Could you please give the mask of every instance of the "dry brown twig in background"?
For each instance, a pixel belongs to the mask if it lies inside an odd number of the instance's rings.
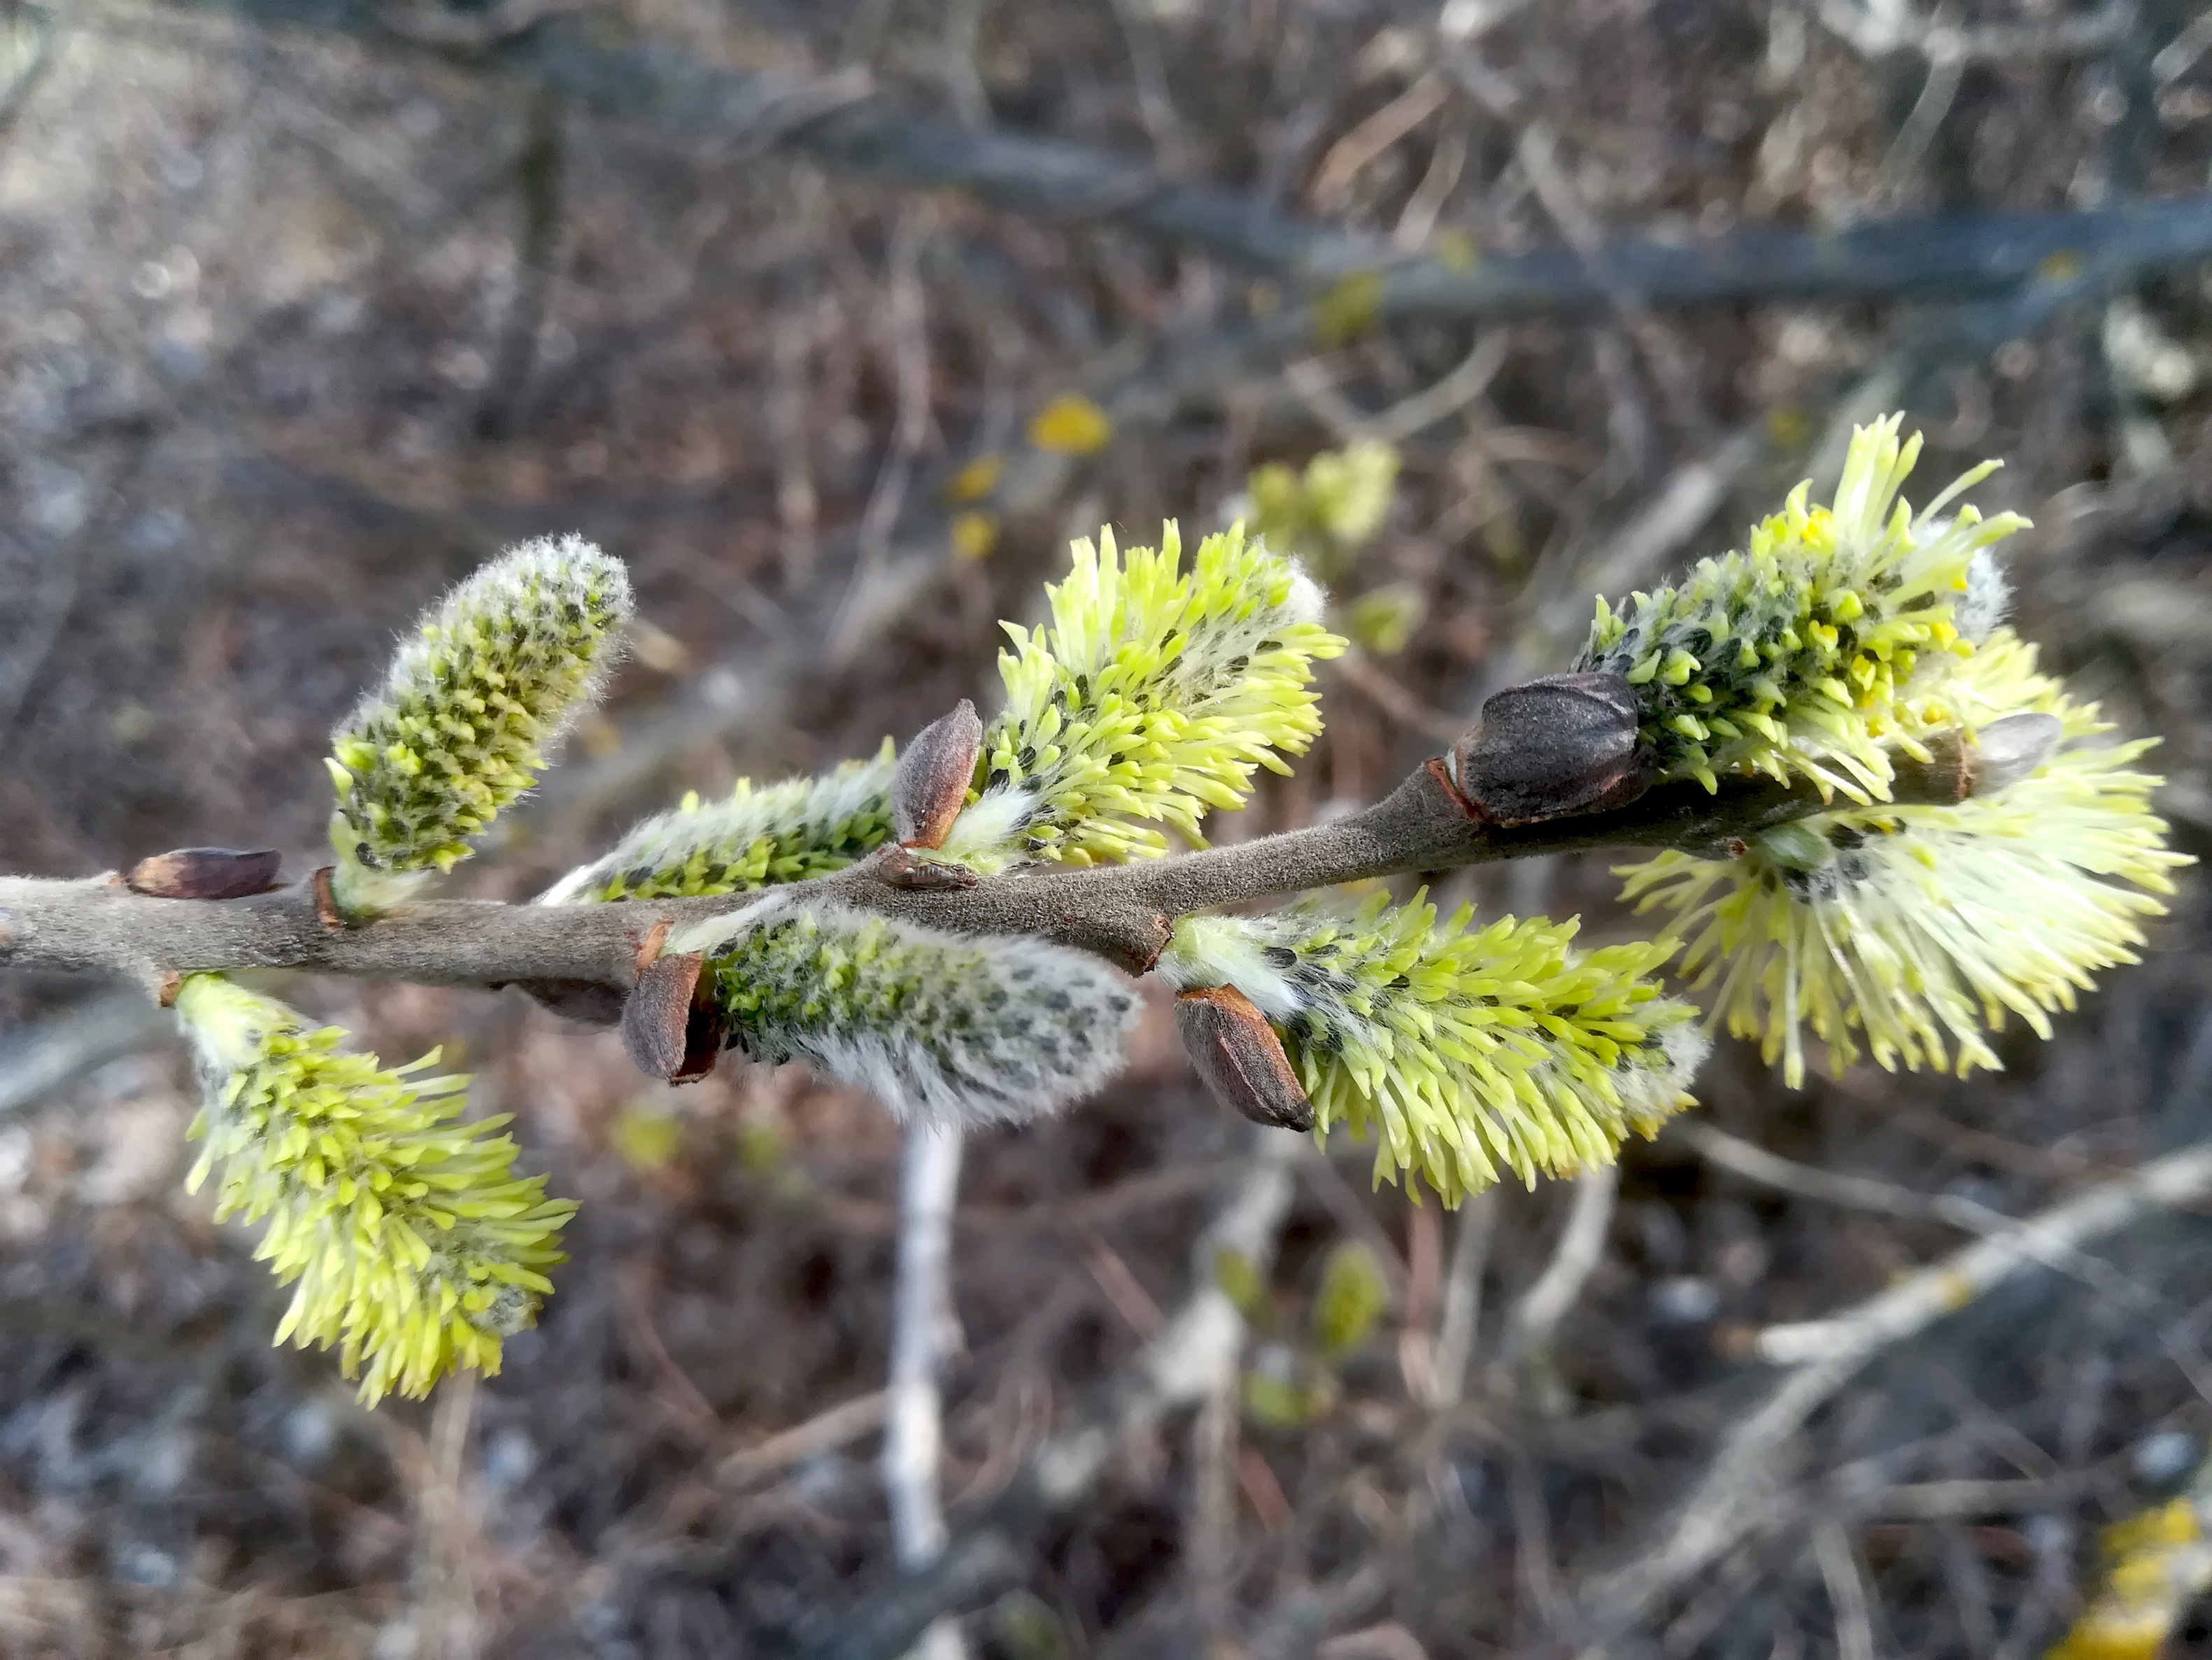
[[[1770,1330],[1761,1340],[1762,1353],[1790,1368],[1782,1383],[1728,1434],[1686,1500],[1663,1523],[1658,1541],[1637,1557],[1592,1580],[1579,1600],[1600,1641],[1625,1631],[1747,1535],[1765,1524],[1773,1505],[1780,1453],[1807,1420],[1869,1362],[2018,1274],[2129,1226],[2153,1210],[2193,1205],[2212,1194],[2212,1143],[2200,1143],[2150,1161],[2123,1178],[2101,1183],[2002,1232],[1973,1243],[1859,1304],[1825,1321]]]

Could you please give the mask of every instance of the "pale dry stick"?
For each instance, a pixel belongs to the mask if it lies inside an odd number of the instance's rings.
[[[942,1402],[939,1370],[958,1341],[949,1282],[952,1222],[964,1141],[960,1128],[912,1123],[904,1130],[901,1171],[901,1210],[881,1468],[891,1518],[895,1560],[908,1573],[926,1569],[942,1552],[946,1535],[941,1499]],[[940,1619],[927,1628],[916,1650],[922,1660],[962,1660],[968,1650],[956,1622]]]
[[[926,200],[908,204],[895,224],[888,263],[887,320],[894,371],[896,414],[890,449],[880,465],[858,528],[858,556],[848,593],[830,630],[831,653],[841,656],[855,648],[852,619],[858,610],[848,597],[867,585],[891,558],[891,538],[906,498],[915,464],[930,433],[932,374],[926,303],[921,279],[920,259],[936,219],[933,205]]]
[[[989,126],[992,113],[987,89],[977,65],[983,0],[949,0],[945,7],[941,46],[941,80],[961,125],[975,131]]]
[[[1816,1523],[1814,1530],[1814,1554],[1826,1588],[1836,1627],[1839,1660],[1876,1660],[1867,1589],[1855,1552],[1841,1523],[1831,1515]]]
[[[1200,1626],[1209,1639],[1218,1643],[1233,1638],[1232,1572],[1236,1552],[1237,1514],[1236,1472],[1240,1453],[1239,1415],[1242,1395],[1239,1378],[1233,1370],[1226,1373],[1200,1402],[1190,1426],[1191,1487],[1185,1523],[1185,1565],[1191,1596],[1197,1607]]]
[[[878,1431],[885,1424],[888,1393],[879,1390],[855,1397],[727,1456],[714,1469],[716,1482],[733,1488],[749,1486]]]
[[[1322,212],[1334,212],[1344,206],[1356,176],[1445,106],[1450,97],[1450,83],[1445,76],[1431,70],[1420,75],[1396,97],[1358,124],[1333,145],[1319,166],[1308,194],[1310,204]]]
[[[1455,1404],[1462,1398],[1480,1317],[1483,1280],[1495,1226],[1498,1207],[1497,1189],[1492,1187],[1469,1196],[1461,1207],[1442,1298],[1442,1310],[1432,1360],[1431,1405],[1440,1409]]]
[[[175,1037],[175,1022],[139,992],[125,990],[101,994],[71,1006],[44,1024],[0,1043],[0,1119],[39,1104],[70,1084],[114,1060],[159,1045]]]
[[[2205,9],[2153,57],[2149,68],[2154,82],[2162,88],[2188,72],[2209,48],[2212,48],[2212,8]]]
[[[1354,644],[1328,666],[1330,674],[1358,692],[1415,735],[1446,742],[1453,741],[1465,727],[1464,719],[1427,703],[1398,681]]]
[[[449,1381],[434,1409],[422,1462],[411,1611],[413,1651],[427,1660],[475,1660],[482,1642],[476,1590],[472,1579],[475,1529],[470,1510],[465,1457],[477,1384],[477,1374],[463,1371]]]
[[[1710,1163],[1761,1185],[1840,1206],[1903,1218],[1938,1221],[1963,1231],[1987,1235],[2020,1227],[2019,1219],[1972,1201],[1949,1195],[1925,1195],[1875,1178],[1832,1172],[1786,1159],[1715,1127],[1707,1121],[1685,1117],[1668,1128],[1671,1138],[1685,1142]]]
[[[1921,161],[1954,104],[1963,79],[1966,64],[1955,57],[1930,55],[1922,89],[1880,164],[1869,195],[1874,201],[1886,201],[1901,191]]]
[[[1540,1405],[1559,1408],[1556,1380],[1551,1377],[1550,1355],[1559,1327],[1580,1297],[1601,1258],[1618,1195],[1619,1166],[1610,1164],[1589,1168],[1573,1180],[1570,1212],[1551,1259],[1509,1315],[1499,1357],[1500,1367],[1518,1373],[1537,1389]]]
[[[1537,605],[1534,624],[1516,648],[1519,661],[1548,661],[1580,643],[1589,625],[1591,593],[1619,596],[1651,581],[1724,506],[1729,492],[1769,452],[1767,425],[1763,418],[1742,427],[1714,448],[1677,467],[1644,506],[1583,559],[1571,562],[1551,594]]]
[[[1318,359],[1302,359],[1285,367],[1285,380],[1302,400],[1340,440],[1375,441],[1396,445],[1458,413],[1483,393],[1504,364],[1510,340],[1503,330],[1484,331],[1463,360],[1431,385],[1372,416],[1358,410],[1340,394],[1327,368]]]
[[[1627,807],[1508,828],[1474,820],[1432,766],[1420,767],[1381,802],[1322,824],[1174,857],[1112,866],[1022,870],[964,886],[915,885],[908,856],[889,848],[847,869],[777,890],[794,904],[836,904],[969,935],[1029,935],[1087,952],[1135,972],[1149,967],[1169,940],[1173,919],[1224,904],[1362,879],[1592,848],[1674,847],[1720,857],[1745,839],[1825,807],[1811,785],[1732,777],[1711,794],[1693,781],[1656,787]],[[333,929],[325,925],[310,883],[249,898],[217,902],[153,898],[132,893],[111,879],[0,878],[0,968],[125,973],[158,990],[175,974],[258,968],[293,969],[434,985],[485,988],[525,982],[580,1018],[611,1022],[636,975],[639,947],[659,925],[702,922],[756,903],[750,893],[592,905],[526,905],[443,901],[401,907],[366,923]],[[2049,745],[2044,717],[2014,716],[1986,725],[1975,738],[1945,733],[1925,763],[1897,757],[1893,796],[1900,804],[1955,802],[1972,794],[1978,777],[2007,781]]]
[[[1661,327],[1636,289],[1611,267],[1603,230],[1561,162],[1559,134],[1547,121],[1528,114],[1522,91],[1471,51],[1463,49],[1446,54],[1446,66],[1459,86],[1492,116],[1511,129],[1516,159],[1530,187],[1567,242],[1585,261],[1592,278],[1621,319],[1645,359],[1675,421],[1692,434],[1705,434],[1711,425],[1692,370],[1677,341]]]
[[[1410,197],[1392,234],[1393,246],[1403,254],[1415,254],[1428,246],[1451,193],[1463,174],[1473,137],[1465,117],[1452,118],[1434,147],[1430,165]]]
[[[1156,162],[1170,176],[1182,173],[1188,149],[1188,140],[1170,93],[1155,17],[1150,6],[1139,4],[1136,0],[1113,0],[1112,8],[1125,43],[1142,123],[1152,143]]]
[[[1582,1599],[1599,1639],[1585,1660],[1606,1653],[1606,1645],[1774,1513],[1778,1462],[1785,1446],[1808,1419],[1870,1361],[2030,1268],[2131,1225],[2154,1209],[2191,1205],[2212,1195],[2212,1142],[2201,1142],[2149,1162],[2126,1177],[2095,1186],[2006,1231],[1972,1243],[1829,1321],[1811,1323],[1785,1346],[1794,1365],[1766,1398],[1731,1432],[1686,1500],[1669,1516],[1657,1544],[1589,1583]]]
[[[1400,1294],[1401,1316],[1398,1347],[1401,1378],[1410,1402],[1419,1402],[1430,1400],[1435,1393],[1435,1329],[1441,1294],[1440,1225],[1434,1209],[1413,1204],[1407,1208],[1407,1243],[1403,1291]]]
[[[1848,0],[1820,0],[1814,11],[1824,26],[1864,57],[1881,58],[1905,49],[1918,52],[1932,62],[1960,64],[2088,55],[2112,46],[2134,25],[2136,9],[2132,0],[2112,0],[2094,11],[2035,23],[1960,25],[1945,14],[1926,18],[1903,4],[1871,5]]]
[[[1191,1296],[1121,1371],[1099,1411],[1049,1438],[1031,1455],[1012,1482],[971,1524],[957,1529],[932,1567],[856,1601],[804,1651],[815,1660],[898,1660],[936,1618],[993,1595],[1026,1567],[1025,1539],[1040,1522],[1070,1509],[1094,1490],[1113,1451],[1131,1435],[1150,1431],[1171,1412],[1200,1403],[1238,1375],[1245,1337],[1243,1316],[1218,1282],[1218,1259],[1233,1252],[1264,1277],[1295,1189],[1295,1171],[1314,1152],[1310,1140],[1262,1130],[1255,1133],[1251,1155],[1224,1207],[1193,1246]]]

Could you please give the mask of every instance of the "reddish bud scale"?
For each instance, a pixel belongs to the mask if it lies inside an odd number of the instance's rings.
[[[1218,1099],[1255,1122],[1267,1127],[1311,1131],[1315,1122],[1312,1107],[1276,1032],[1256,1006],[1235,988],[1226,986],[1191,989],[1178,994],[1176,1010],[1180,1036],[1197,1072]]]
[[[965,804],[981,750],[985,730],[971,701],[963,698],[954,709],[921,730],[900,755],[893,777],[892,800],[896,837],[904,846],[933,849],[941,846]]]

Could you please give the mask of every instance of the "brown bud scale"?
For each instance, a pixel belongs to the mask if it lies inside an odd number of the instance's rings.
[[[899,757],[894,774],[891,796],[896,841],[906,846],[933,849],[941,846],[963,808],[981,755],[984,728],[971,701],[963,698],[953,709],[919,733]]]
[[[967,866],[919,859],[904,846],[892,845],[874,854],[870,872],[886,885],[901,891],[936,891],[968,889],[977,885],[981,878]]]
[[[1310,1131],[1315,1121],[1312,1106],[1291,1066],[1279,1037],[1257,1006],[1237,989],[1226,986],[1186,990],[1178,995],[1176,1006],[1178,1031],[1196,1071],[1218,1100],[1253,1122],[1266,1127]]]
[[[319,921],[326,933],[336,933],[344,931],[344,917],[335,899],[332,883],[335,867],[325,866],[313,872],[310,884]]]
[[[641,970],[624,1006],[621,1028],[626,1051],[640,1070],[653,1077],[672,1080],[684,1074],[690,1061],[693,1003],[700,983],[704,961],[702,953],[693,952],[661,955]]]
[[[1449,763],[1451,781],[1483,818],[1505,826],[1624,806],[1642,794],[1652,781],[1651,757],[1640,743],[1640,715],[1633,689],[1618,674],[1583,673],[1547,677],[1499,691],[1485,702],[1476,724],[1455,746]]]
[[[219,848],[195,848],[173,850],[142,860],[124,875],[124,885],[135,892],[150,897],[198,900],[224,900],[269,891],[275,888],[282,856],[276,850],[243,851]]]

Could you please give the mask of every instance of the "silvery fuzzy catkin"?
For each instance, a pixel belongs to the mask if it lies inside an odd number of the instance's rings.
[[[593,903],[678,896],[713,896],[805,879],[843,868],[892,838],[893,751],[888,741],[874,759],[845,763],[830,773],[760,787],[741,779],[728,796],[708,802],[690,794],[678,808],[641,822],[600,858],[572,872],[543,896],[539,903]]]
[[[573,716],[595,696],[634,605],[623,565],[579,537],[525,543],[475,573],[427,613],[395,655],[382,684],[366,696],[334,733],[329,767],[337,797],[329,833],[337,860],[332,892],[342,911],[369,915],[398,903],[431,876],[471,855],[470,841],[534,783],[550,748]]]
[[[1122,1037],[1139,1005],[1134,988],[1103,962],[1033,938],[961,937],[888,917],[771,895],[739,912],[671,935],[668,950],[707,953],[706,974],[727,1021],[731,1044],[762,1061],[803,1061],[828,1075],[872,1090],[896,1116],[951,1124],[1027,1121],[1094,1091],[1121,1066]]]

